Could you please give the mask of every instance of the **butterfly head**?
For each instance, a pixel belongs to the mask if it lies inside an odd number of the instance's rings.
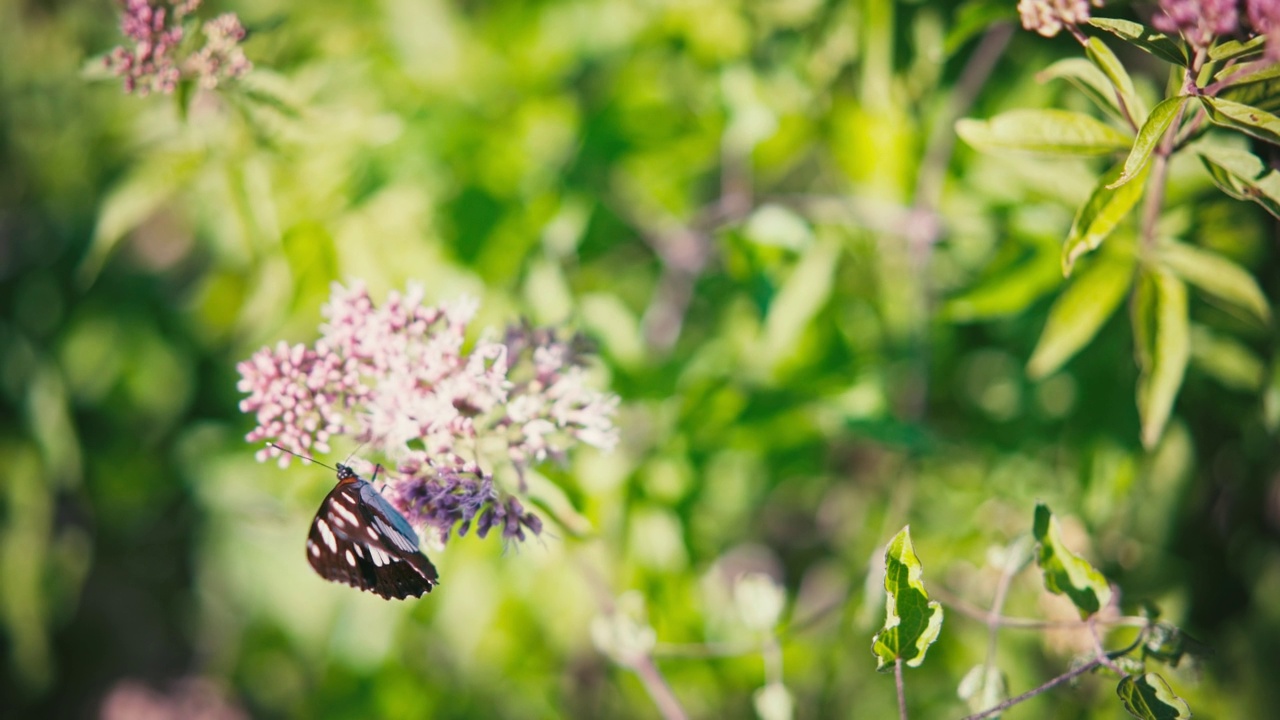
[[[346,484],[354,482],[360,479],[354,470],[350,467],[339,462],[336,466],[337,477],[340,484]]]

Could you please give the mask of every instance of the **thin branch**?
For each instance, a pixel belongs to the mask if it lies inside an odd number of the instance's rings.
[[[632,668],[639,678],[665,720],[687,720],[687,716],[683,708],[654,662],[651,656],[645,655],[640,658],[633,664]]]
[[[1035,630],[1084,629],[1088,624],[1087,620],[1074,620],[1050,621],[1016,617],[1000,616],[994,619],[1000,627]],[[931,591],[949,608],[970,619],[987,624],[992,620],[991,612],[966,601],[942,587],[934,586]],[[1151,622],[1146,618],[1135,616],[1119,616],[1111,618],[1098,618],[1096,622],[1106,626],[1122,626],[1143,627]]]
[[[908,720],[905,697],[905,686],[902,667],[903,663],[900,657],[895,660],[895,682],[896,686],[900,720]]]
[[[1012,698],[979,713],[963,717],[963,720],[979,720],[997,715],[1011,707],[1025,701],[1054,687],[1093,669],[1101,664],[1096,658],[1089,662],[1052,679],[1034,689]]]

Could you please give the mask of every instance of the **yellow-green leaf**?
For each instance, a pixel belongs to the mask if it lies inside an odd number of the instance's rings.
[[[900,659],[912,668],[921,665],[929,646],[938,638],[943,620],[943,610],[938,602],[929,600],[922,579],[922,565],[912,546],[908,527],[903,528],[890,542],[885,555],[886,620],[884,627],[874,636],[872,650],[877,658],[879,671],[888,671]]]
[[[1138,182],[1129,182],[1113,188],[1124,169],[1123,165],[1117,164],[1101,177],[1093,192],[1077,213],[1063,247],[1061,260],[1063,275],[1070,275],[1075,262],[1080,256],[1097,248],[1125,218],[1142,196],[1149,171],[1149,164],[1138,171]]]
[[[1176,241],[1165,241],[1159,247],[1158,255],[1161,265],[1200,290],[1250,314],[1254,318],[1264,324],[1269,322],[1271,314],[1267,299],[1254,277],[1246,270],[1224,256],[1214,252]]]
[[[1039,544],[1038,562],[1043,572],[1046,589],[1053,593],[1066,595],[1078,609],[1082,618],[1086,618],[1106,606],[1111,601],[1112,591],[1104,576],[1089,563],[1066,547],[1062,540],[1059,526],[1050,509],[1045,504],[1036,504],[1033,534]]]
[[[1165,681],[1156,673],[1147,673],[1143,675],[1129,675],[1122,679],[1117,688],[1117,692],[1127,712],[1134,717],[1143,720],[1185,720],[1193,716],[1186,702],[1176,695]]]
[[[1189,327],[1186,286],[1172,273],[1162,270],[1145,273],[1139,285],[1139,296],[1135,305],[1135,339],[1142,371],[1138,382],[1137,401],[1141,425],[1142,442],[1147,449],[1154,448],[1163,433],[1182,383],[1190,353]]]
[[[956,122],[956,131],[964,140],[977,149],[989,151],[1014,151],[1049,154],[1087,156],[1105,155],[1129,148],[1131,140],[1127,135],[1113,127],[1085,114],[1057,109],[1023,109],[1006,112],[987,120],[963,119]]]
[[[1112,314],[1131,285],[1133,266],[1132,257],[1117,253],[1105,253],[1085,270],[1076,275],[1051,308],[1047,322],[1028,363],[1028,374],[1034,378],[1042,378],[1052,374],[1089,342]]]
[[[1153,109],[1142,126],[1125,161],[1120,177],[1108,186],[1112,188],[1118,187],[1133,180],[1147,165],[1151,155],[1158,143],[1179,115],[1187,96],[1178,96],[1165,99]]]

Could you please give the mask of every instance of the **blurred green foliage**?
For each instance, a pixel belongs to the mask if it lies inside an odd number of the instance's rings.
[[[208,679],[225,700],[255,717],[655,717],[639,679],[610,663],[590,639],[603,599],[638,590],[657,638],[656,663],[692,717],[747,717],[766,678],[756,636],[733,612],[730,581],[743,571],[769,572],[786,587],[781,668],[800,717],[890,717],[897,707],[891,678],[877,674],[869,643],[884,614],[880,565],[888,538],[908,521],[931,587],[986,608],[999,572],[988,551],[1028,532],[1037,501],[1052,504],[1072,545],[1121,587],[1126,608],[1145,600],[1217,651],[1210,664],[1164,677],[1204,717],[1260,717],[1280,699],[1273,677],[1280,669],[1280,497],[1274,333],[1196,296],[1192,364],[1164,439],[1149,453],[1140,444],[1130,334],[1114,316],[1090,346],[1052,375],[1032,381],[1025,370],[1061,281],[1058,248],[1103,164],[980,156],[953,139],[957,109],[979,118],[1015,107],[1086,106],[1068,84],[1036,82],[1035,73],[1077,50],[1009,27],[1015,2],[545,0],[525,3],[425,0],[212,3],[200,12],[237,11],[251,32],[245,50],[257,69],[240,85],[190,98],[125,96],[93,60],[120,41],[112,3],[11,0],[0,2],[0,642],[0,713],[5,717],[90,717],[125,681],[176,694],[183,678]],[[394,603],[316,578],[302,558],[308,520],[334,479],[323,469],[256,464],[239,411],[234,364],[266,342],[312,340],[331,281],[364,278],[376,297],[417,280],[434,300],[482,297],[480,326],[524,317],[578,327],[599,343],[601,381],[623,397],[621,448],[544,469],[590,529],[585,538],[556,527],[517,551],[467,537],[433,553],[443,585],[420,602]],[[1260,209],[1218,195],[1199,164],[1176,168],[1168,199],[1185,238],[1241,263],[1277,301],[1277,227]],[[952,612],[925,665],[907,673],[909,707],[920,718],[964,715],[956,685],[985,653],[986,627]],[[999,655],[1015,694],[1061,672],[1080,637],[1006,630]],[[1084,681],[1009,713],[1010,717],[1117,717],[1111,682]],[[1023,577],[1010,590],[1008,614],[1067,619],[1076,612]],[[730,656],[683,651],[700,642],[745,646]],[[1136,90],[1150,101],[1166,78],[1148,73]],[[986,52],[995,69],[970,75]]]

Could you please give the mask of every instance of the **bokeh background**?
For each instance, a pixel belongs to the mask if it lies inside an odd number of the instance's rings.
[[[1023,368],[1060,286],[1059,244],[1101,166],[1078,162],[981,157],[953,139],[952,121],[1018,107],[1087,106],[1066,84],[1039,84],[1034,73],[1079,47],[1016,29],[1015,3],[864,0],[439,0],[207,2],[202,17],[235,10],[253,33],[244,47],[256,70],[240,84],[189,98],[128,96],[94,61],[120,41],[116,5],[105,0],[0,0],[0,715],[7,717],[657,717],[641,683],[595,648],[588,628],[608,599],[638,592],[658,637],[657,664],[693,717],[750,717],[765,674],[757,640],[734,615],[727,582],[744,569],[770,572],[789,594],[779,640],[797,718],[893,716],[893,678],[875,673],[870,638],[884,618],[876,572],[886,540],[909,522],[929,588],[986,608],[997,576],[989,554],[1030,529],[1035,501],[1048,502],[1070,530],[1070,541],[1121,586],[1127,608],[1148,600],[1215,651],[1202,666],[1162,672],[1201,718],[1265,717],[1280,701],[1280,484],[1277,480],[1275,333],[1193,299],[1192,317],[1236,344],[1199,343],[1171,424],[1153,452],[1140,447],[1127,313],[1118,313],[1092,345],[1055,376],[1032,383]],[[468,537],[433,555],[445,584],[421,601],[392,602],[319,580],[302,559],[307,524],[334,477],[322,468],[255,463],[238,406],[235,365],[265,343],[313,341],[331,281],[365,280],[376,298],[419,281],[432,301],[480,297],[479,327],[527,318],[581,330],[597,343],[599,383],[621,396],[621,447],[611,454],[578,450],[564,467],[544,467],[590,530],[582,536],[557,528],[518,548]],[[1277,298],[1277,225],[1262,212],[1218,195],[1201,170],[1176,172],[1169,202],[1191,240],[1233,257]],[[985,627],[950,610],[939,641],[906,682],[913,717],[965,715],[955,687],[986,652]],[[1016,693],[1067,669],[1079,637],[1006,630],[998,656]],[[1122,717],[1111,680],[1087,678],[1006,714],[1026,718]],[[1024,617],[1070,618],[1028,572],[1014,584],[1007,612]],[[1149,99],[1163,86],[1165,69],[1149,57],[1125,54]],[[1017,290],[983,297],[984,282],[1014,273]]]

